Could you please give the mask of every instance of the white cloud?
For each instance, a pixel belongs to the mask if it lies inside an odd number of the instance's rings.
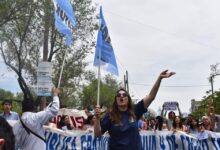
[[[156,110],[161,106],[164,101],[171,100],[175,100],[179,102],[183,112],[188,112],[191,104],[189,100],[194,99],[200,100],[211,87],[207,79],[210,74],[210,65],[220,61],[220,18],[219,10],[220,8],[220,2],[216,0],[212,1],[198,0],[194,1],[188,0],[169,0],[165,1],[161,0],[141,0],[137,1],[131,0],[112,0],[110,1],[102,1],[103,11],[107,24],[112,42],[115,52],[120,70],[120,75],[119,79],[123,80],[123,75],[127,69],[129,71],[130,83],[153,84],[160,72],[165,69],[177,72],[175,76],[169,79],[163,81],[162,86],[168,85],[185,86],[193,86],[191,87],[161,87],[156,99],[150,107]],[[150,92],[151,86],[130,84],[130,92],[137,98],[141,98]],[[220,89],[220,77],[216,77],[215,89]]]
[[[123,81],[123,75],[127,69],[129,73],[130,89],[133,96],[137,98],[142,98],[150,91],[151,87],[145,85],[152,85],[161,71],[167,69],[178,73],[170,79],[165,79],[162,84],[157,96],[155,100],[150,107],[156,111],[163,102],[173,100],[178,101],[183,112],[188,112],[190,107],[190,99],[200,100],[211,87],[207,79],[210,74],[210,65],[220,61],[220,15],[219,11],[220,7],[220,1],[215,0],[211,1],[201,0],[165,0],[140,0],[136,1],[132,0],[107,0],[102,2],[104,16],[107,24],[114,49],[117,59],[120,75],[119,80]],[[6,87],[8,82],[15,87],[19,87],[13,74],[11,78],[7,77],[0,80],[0,87]],[[215,78],[214,87],[215,90],[220,89],[220,76]],[[177,87],[166,87],[168,85],[172,85]],[[178,87],[179,86],[193,86],[191,87]],[[0,73],[6,71],[1,69]],[[93,58],[88,59],[92,62]],[[93,2],[101,2],[97,0]],[[199,86],[201,85],[208,85],[206,86]],[[14,79],[12,83],[12,78]]]

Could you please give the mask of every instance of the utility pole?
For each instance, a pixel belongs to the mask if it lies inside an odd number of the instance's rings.
[[[212,100],[213,102],[214,98],[214,88],[213,84],[214,80],[214,77],[220,75],[220,70],[217,70],[217,68],[220,63],[216,63],[215,65],[211,65],[211,71],[212,71],[211,75],[209,79],[211,84]]]
[[[126,71],[126,75],[124,75],[124,85],[125,89],[129,94],[129,90],[128,77],[128,71]]]
[[[129,88],[128,75],[128,71],[126,71],[126,79],[127,91],[129,94]]]
[[[212,97],[212,102],[214,99],[214,94],[213,81],[214,75],[211,75],[210,78],[211,87]]]

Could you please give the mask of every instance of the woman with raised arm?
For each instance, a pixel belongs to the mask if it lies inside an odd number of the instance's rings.
[[[138,121],[141,117],[147,110],[148,107],[152,102],[155,98],[157,93],[160,86],[161,80],[164,78],[168,78],[176,73],[172,72],[168,72],[168,70],[164,70],[166,71],[161,72],[159,76],[149,94],[142,99],[144,100],[139,101],[137,104],[133,105],[132,102],[131,98],[127,91],[123,89],[119,89],[116,93],[115,99],[111,109],[108,113],[105,114],[104,118],[100,119],[100,109],[98,105],[95,110],[96,120],[94,126],[94,135],[96,136],[100,136],[107,131],[108,131],[110,135],[109,146],[108,144],[109,150],[120,150],[124,149],[129,150],[140,150],[141,148],[141,139],[139,134],[138,125]]]

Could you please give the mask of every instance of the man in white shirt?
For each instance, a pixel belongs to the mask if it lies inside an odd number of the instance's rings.
[[[25,99],[22,103],[22,111],[23,113],[20,121],[13,128],[16,140],[16,148],[18,148],[21,150],[45,150],[46,148],[46,142],[44,141],[45,137],[45,135],[44,137],[45,131],[43,127],[49,120],[50,119],[56,116],[59,110],[60,106],[59,98],[58,96],[60,92],[59,89],[55,88],[54,90],[53,88],[53,98],[52,105],[44,110],[45,111],[36,112],[35,114],[34,109],[34,102],[30,100]],[[36,135],[33,134],[35,133]]]

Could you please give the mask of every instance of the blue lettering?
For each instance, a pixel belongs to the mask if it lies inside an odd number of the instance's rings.
[[[165,144],[164,143],[164,137],[163,136],[159,136],[160,140],[160,148],[161,150],[165,150],[166,148]]]
[[[156,145],[157,147],[156,142],[156,136],[154,135],[150,135],[148,136],[141,136],[141,139],[142,143],[141,141],[142,145],[141,146],[142,150],[146,150],[147,149],[152,150],[156,150]]]
[[[180,137],[182,145],[182,150],[185,150],[184,142],[185,138],[182,134]]]
[[[71,145],[72,147],[71,148],[72,150],[76,150],[76,136],[74,136],[73,138],[72,136]]]
[[[99,139],[101,140],[100,144],[101,143],[100,145],[102,148],[104,150],[108,149],[108,143],[109,137],[105,137],[103,136]]]
[[[170,150],[174,149],[172,147],[172,142],[173,144],[172,139],[171,137],[167,135],[166,137],[169,147]]]
[[[171,137],[173,140],[173,144],[174,150],[177,149],[178,149],[178,144],[176,143],[176,139],[175,135],[171,135]]]
[[[92,150],[92,145],[93,147],[94,142],[92,142],[93,138],[92,139],[92,135],[82,135],[81,138],[81,149],[84,150],[84,149],[87,150]]]
[[[86,150],[87,145],[86,140],[86,135],[82,135],[81,138],[81,150]]]
[[[205,140],[202,140],[202,146],[204,150],[205,148],[206,145],[207,150],[209,150],[209,148],[208,144],[207,139],[203,139]]]
[[[68,148],[68,143],[70,143],[71,139],[71,137],[64,137],[63,139],[63,143],[62,150],[67,150],[72,148]]]
[[[60,135],[59,135],[56,133],[51,133],[51,136],[50,134],[48,139],[49,141],[47,144],[47,148],[51,150],[56,150],[60,143]]]
[[[156,136],[154,135],[150,136],[152,137],[152,143],[151,150],[156,150]]]
[[[217,141],[219,147],[220,145],[220,138],[217,138]]]
[[[218,147],[217,149],[218,144],[217,146],[216,139],[215,138],[211,138],[212,143],[215,149],[218,150],[220,148]]]
[[[87,150],[92,150],[92,135],[88,135],[87,142]]]
[[[186,140],[188,144],[188,150],[193,150],[193,146],[192,137],[191,139],[187,136],[186,135]]]
[[[143,149],[141,150],[143,150],[147,147],[146,143],[147,145],[147,136],[141,136],[142,144],[141,148]]]
[[[141,149],[144,150],[154,150],[158,149],[163,150],[175,150],[179,149],[184,150],[216,150],[220,149],[220,139],[219,135],[212,135],[212,137],[207,139],[199,140],[196,139],[191,137],[184,134],[163,134],[165,133],[160,134],[159,132],[155,134],[151,132],[150,133],[150,134],[141,135]],[[66,150],[70,149],[75,150],[79,149],[84,150],[107,150],[108,146],[109,136],[103,136],[98,138],[93,136],[92,134],[85,134],[80,136],[66,135],[59,133],[48,131],[46,131],[44,135],[45,135],[47,141],[46,146],[47,150],[55,150],[59,149]]]
[[[196,149],[199,150],[209,150],[208,143],[207,144],[207,139],[202,139],[204,140],[198,140],[196,146],[197,146]],[[205,147],[206,145],[206,149]]]

